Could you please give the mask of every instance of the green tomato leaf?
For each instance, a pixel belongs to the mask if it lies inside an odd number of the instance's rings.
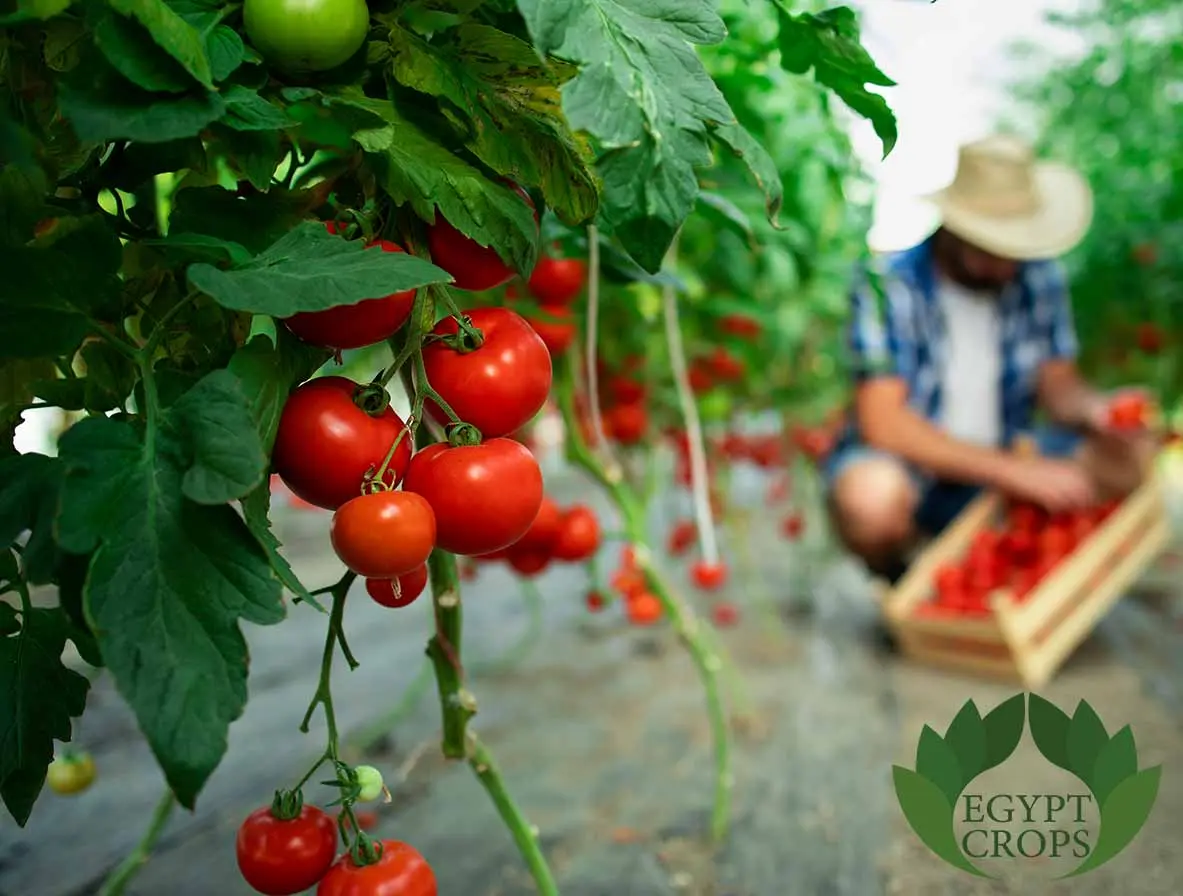
[[[1101,807],[1101,831],[1092,851],[1082,864],[1064,877],[1073,877],[1098,868],[1119,854],[1135,837],[1149,818],[1158,794],[1161,775],[1161,765],[1140,771],[1125,779],[1115,787]]]
[[[983,771],[996,767],[1010,757],[1017,748],[1023,734],[1026,714],[1026,702],[1024,696],[1021,692],[998,705],[983,718],[986,738],[986,756]]]
[[[268,460],[256,430],[250,402],[240,380],[230,370],[222,369],[209,373],[186,392],[168,411],[166,425],[174,430],[179,441],[191,450],[191,464],[184,471],[181,489],[187,498],[201,504],[219,504],[245,496],[267,477]]]
[[[83,219],[73,219],[71,228],[62,227],[63,236],[48,246],[0,247],[0,269],[5,272],[4,301],[0,305],[0,359],[72,355],[91,328],[88,317],[118,301],[120,285],[116,275],[120,267],[122,250],[117,236],[98,215]]]
[[[483,24],[464,24],[448,33],[450,40],[429,42],[408,30],[396,29],[390,32],[393,74],[403,85],[441,99],[444,114],[455,124],[472,153],[493,170],[520,183],[540,187],[548,205],[570,226],[593,218],[597,205],[596,181],[591,169],[590,149],[578,144],[563,115],[559,87],[575,73],[574,68],[556,60],[544,62],[527,42]]]
[[[72,0],[16,0],[14,11],[0,16],[0,26],[7,26],[30,20],[48,20],[60,14],[70,7]]]
[[[55,458],[31,452],[0,457],[0,544],[13,544],[24,531],[29,533],[22,559],[26,577],[30,583],[36,585],[49,583],[53,579],[57,551],[53,533],[53,524],[56,512],[62,471],[60,462]]]
[[[897,797],[904,815],[910,826],[920,839],[938,856],[955,867],[980,877],[987,877],[964,856],[957,843],[954,831],[953,807],[937,785],[915,771],[899,766],[893,766],[893,780]]]
[[[957,756],[947,743],[930,726],[925,725],[921,733],[918,745],[916,761],[916,772],[935,784],[945,796],[951,806],[954,806],[966,782]]]
[[[275,188],[266,194],[238,197],[231,191],[216,187],[193,187],[180,190],[175,194],[169,221],[169,238],[181,234],[199,234],[238,244],[253,254],[261,252],[290,231],[315,208],[323,204],[324,197],[312,191],[291,191]]]
[[[93,667],[100,668],[104,665],[98,645],[86,619],[83,603],[83,593],[90,560],[90,555],[80,555],[59,551],[57,557],[56,579],[58,588],[59,603],[72,625],[70,636],[83,660]]]
[[[24,826],[45,780],[46,769],[54,757],[54,740],[69,742],[72,735],[72,719],[81,715],[85,707],[90,681],[63,665],[61,656],[71,631],[69,620],[59,608],[36,608],[22,615],[20,633],[0,636],[0,796],[19,825]]]
[[[283,327],[276,327],[273,338],[266,335],[257,335],[235,353],[229,364],[229,370],[241,382],[243,392],[249,397],[253,419],[263,451],[269,456],[272,450],[282,411],[291,390],[297,385],[310,377],[331,356],[331,352],[305,344]]]
[[[272,530],[269,516],[271,493],[269,481],[265,481],[241,501],[244,519],[248,528],[265,552],[276,576],[286,589],[296,597],[323,613],[327,612],[300,580],[285,557],[279,552],[282,545]]]
[[[563,107],[571,128],[588,132],[605,151],[597,166],[603,182],[600,217],[604,229],[618,236],[645,270],[656,272],[678,228],[692,210],[698,190],[693,168],[710,164],[707,126],[734,122],[734,115],[692,45],[718,43],[727,32],[711,0],[688,0],[675,6],[655,0],[575,0],[560,4],[538,0],[516,0],[538,53],[577,63],[580,72],[563,87]]]
[[[1097,764],[1097,758],[1109,739],[1105,726],[1090,705],[1081,699],[1068,726],[1066,744],[1070,770],[1091,787],[1093,782],[1090,777]]]
[[[55,214],[45,201],[50,186],[43,169],[6,165],[0,172],[0,244],[19,246],[27,242],[32,238],[35,225],[41,220]]]
[[[95,42],[110,65],[128,80],[144,90],[181,94],[194,88],[194,81],[184,67],[154,42],[151,35],[137,22],[106,9],[98,16],[94,26]]]
[[[968,699],[949,725],[944,740],[957,757],[963,775],[962,788],[985,770],[987,753],[986,729],[975,703]]]
[[[891,152],[898,138],[898,126],[894,115],[883,97],[868,90],[866,84],[889,87],[896,83],[882,72],[862,46],[856,14],[848,7],[836,7],[817,14],[803,13],[795,15],[778,8],[782,67],[793,74],[806,74],[812,67],[817,82],[833,91],[855,112],[870,121],[882,143],[885,157]]]
[[[56,371],[52,360],[44,358],[0,362],[0,452],[4,451],[7,445],[11,444],[12,435],[22,419],[22,411],[36,395],[33,386],[37,381],[54,376]]]
[[[159,173],[189,170],[203,171],[207,164],[206,150],[202,140],[196,136],[171,141],[146,144],[136,143],[129,144],[121,151],[114,152],[100,171],[103,183],[109,187],[132,192]]]
[[[1137,755],[1135,741],[1131,728],[1128,724],[1109,739],[1099,752],[1090,777],[1087,781],[1099,805],[1104,805],[1106,800],[1118,784],[1137,772]]]
[[[213,81],[209,58],[206,54],[204,38],[199,31],[186,21],[162,0],[107,0],[110,7],[118,13],[139,22],[151,36],[153,41],[181,66],[197,82],[208,89],[212,89]]]
[[[765,213],[770,223],[778,227],[778,218],[784,197],[784,189],[776,163],[768,152],[747,129],[737,123],[715,125],[711,129],[711,135],[745,164],[765,198]]]
[[[201,505],[183,496],[183,483],[192,449],[179,440],[172,426],[141,432],[134,425],[95,416],[77,423],[62,436],[59,449],[66,468],[57,533],[63,548],[75,553],[94,551],[85,588],[85,606],[105,661],[181,804],[189,808],[225,753],[229,724],[241,714],[247,698],[248,651],[238,621],[271,624],[284,618],[280,589],[265,554],[240,517],[229,505]]]
[[[283,129],[296,123],[279,108],[251,89],[238,85],[232,85],[222,94],[226,105],[226,114],[221,123],[232,129],[240,131],[269,131]]]
[[[278,164],[283,154],[280,130],[236,130],[215,123],[211,129],[223,146],[232,165],[253,186],[261,192],[269,190]]]
[[[215,82],[223,81],[236,71],[245,61],[245,47],[241,37],[233,28],[223,24],[218,24],[203,32],[206,54],[210,61],[211,75]],[[210,13],[211,20],[216,20],[218,13]]]
[[[704,207],[703,212],[712,213],[725,224],[732,227],[753,245],[755,236],[752,222],[742,209],[721,194],[704,190],[699,193],[698,202]]]
[[[189,284],[214,298],[223,307],[283,318],[303,311],[317,311],[380,297],[430,284],[450,282],[450,275],[426,261],[406,253],[366,251],[361,241],[344,239],[330,234],[320,222],[304,222],[250,262],[234,270],[224,271],[207,264],[193,264],[188,271]]]
[[[1035,694],[1030,694],[1028,700],[1028,716],[1030,732],[1038,750],[1052,764],[1065,770],[1075,773],[1069,758],[1068,747],[1068,732],[1070,721],[1069,717],[1055,705]]]
[[[246,264],[254,257],[246,248],[235,242],[204,234],[180,232],[182,233],[170,233],[167,237],[141,241],[145,245],[156,247],[164,251],[167,256],[186,261],[206,261],[214,263]]]
[[[98,413],[103,413],[120,407],[131,392],[138,378],[138,372],[134,363],[124,354],[105,340],[95,340],[84,343],[79,354],[86,368],[86,375],[78,380],[59,380],[58,383],[81,383],[83,388],[82,409]]]

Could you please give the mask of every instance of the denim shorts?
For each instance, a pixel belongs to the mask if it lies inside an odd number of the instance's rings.
[[[915,515],[916,527],[927,534],[935,534],[944,530],[979,493],[980,486],[935,480],[910,465],[908,469],[920,496]],[[852,442],[838,447],[826,460],[821,471],[827,497],[837,478],[850,464],[877,457],[891,457],[886,453],[859,442]],[[1082,437],[1077,432],[1057,427],[1038,427],[1030,433],[1042,456],[1062,458],[1072,457],[1079,445]]]

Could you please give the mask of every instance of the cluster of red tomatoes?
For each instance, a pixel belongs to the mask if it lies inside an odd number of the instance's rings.
[[[989,595],[999,589],[1009,589],[1016,599],[1022,601],[1103,522],[1114,512],[1120,502],[1111,501],[1091,509],[1074,513],[1050,514],[1031,504],[1016,502],[1010,505],[1003,525],[979,531],[961,562],[940,567],[935,573],[933,602],[924,606],[923,613],[940,615],[947,613],[980,616],[989,615]]]
[[[421,854],[408,844],[392,839],[380,841],[381,855],[375,862],[359,864],[349,852],[338,857],[338,822],[331,816],[316,806],[299,805],[290,813],[277,812],[273,806],[259,808],[244,820],[237,833],[236,850],[239,869],[247,883],[264,896],[293,896],[315,886],[317,896],[360,896],[364,894],[388,894],[402,896],[437,896],[437,884],[433,870]]]
[[[570,306],[581,293],[587,277],[587,266],[583,260],[543,256],[537,263],[526,285],[527,291],[537,302],[543,314],[526,315],[528,320],[553,356],[561,355],[571,346],[576,334],[576,324]],[[518,298],[518,291],[512,285],[506,289],[506,297],[511,303]]]
[[[595,512],[585,505],[579,504],[563,509],[548,497],[544,497],[541,507],[531,526],[521,538],[506,548],[478,556],[477,560],[492,561],[504,561],[518,574],[525,577],[533,577],[541,573],[555,561],[574,563],[589,560],[601,546],[601,531]]]

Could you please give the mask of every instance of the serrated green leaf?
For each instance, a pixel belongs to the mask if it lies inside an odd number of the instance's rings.
[[[1137,772],[1137,754],[1134,736],[1128,724],[1109,739],[1099,752],[1089,778],[1085,779],[1093,793],[1099,806],[1103,806],[1106,800],[1118,784]]]
[[[987,876],[975,867],[962,853],[957,843],[954,831],[953,807],[937,785],[918,773],[900,766],[893,766],[893,781],[898,801],[909,825],[917,835],[936,855],[955,867],[979,877]]]
[[[169,237],[183,233],[215,236],[223,240],[239,244],[252,253],[261,252],[287,233],[309,214],[311,209],[324,203],[314,191],[273,189],[266,194],[241,197],[219,186],[181,189],[174,196],[169,222]]]
[[[91,417],[70,428],[61,438],[60,449],[66,468],[57,533],[63,548],[76,553],[94,551],[85,590],[86,612],[118,689],[131,707],[179,802],[189,808],[226,751],[229,724],[239,716],[246,702],[248,655],[239,620],[271,625],[284,617],[280,588],[263,550],[230,505],[201,505],[186,499],[181,489],[188,448],[167,430],[156,431],[150,444],[134,425],[104,417]]]
[[[241,501],[244,519],[248,527],[266,553],[277,577],[287,590],[296,597],[323,613],[325,609],[302,583],[287,560],[280,552],[282,545],[272,530],[269,517],[271,495],[270,482],[265,481]]]
[[[206,166],[206,151],[202,140],[196,136],[171,141],[145,144],[133,143],[113,154],[101,170],[104,185],[132,193],[160,172],[179,172],[187,169],[201,171]]]
[[[275,173],[283,153],[281,132],[276,130],[236,130],[216,124],[211,128],[225,150],[229,160],[234,169],[247,179],[250,184],[260,191],[268,191],[272,185]]]
[[[1028,698],[1028,721],[1031,734],[1038,750],[1052,764],[1068,771],[1073,771],[1068,752],[1068,732],[1070,720],[1066,714],[1053,704],[1035,694],[1030,694]]]
[[[81,19],[63,17],[46,22],[43,55],[48,67],[56,72],[66,72],[75,67],[81,60],[88,33],[85,22]]]
[[[23,418],[22,411],[36,395],[33,386],[38,380],[54,376],[55,368],[52,360],[44,358],[22,359],[0,362],[0,453],[3,453],[5,443],[10,442],[13,433]]]
[[[1024,695],[1020,693],[999,704],[983,718],[986,740],[986,757],[982,772],[996,767],[1009,758],[1017,748],[1023,734],[1026,715],[1026,703]]]
[[[45,780],[46,769],[54,757],[54,741],[70,742],[72,734],[72,718],[82,715],[90,683],[85,677],[65,667],[61,658],[70,630],[69,622],[60,608],[36,608],[22,615],[20,634],[0,637],[0,795],[18,824],[24,826]]]
[[[716,213],[718,217],[732,227],[747,240],[751,241],[755,237],[752,222],[744,212],[724,195],[710,191],[704,190],[699,193],[698,202],[707,209]]]
[[[95,42],[108,62],[122,75],[134,84],[145,90],[181,94],[194,88],[194,80],[181,64],[155,43],[150,34],[137,21],[105,9],[95,22],[94,31]]]
[[[537,51],[579,64],[579,74],[563,87],[563,107],[571,128],[588,132],[605,151],[597,166],[603,182],[599,223],[606,232],[615,233],[642,267],[656,273],[675,234],[692,209],[698,190],[693,168],[710,164],[707,126],[731,123],[735,117],[691,45],[718,43],[725,35],[724,25],[710,0],[692,0],[674,6],[654,0],[574,0],[560,5],[542,0],[516,0]]]
[[[206,264],[193,264],[188,271],[189,284],[209,295],[225,308],[284,318],[300,312],[323,310],[418,288],[425,285],[450,282],[450,275],[426,261],[406,253],[367,251],[360,241],[343,239],[328,233],[320,222],[305,222],[287,234],[249,263],[233,270],[223,271]]]
[[[428,41],[405,29],[393,29],[390,34],[393,76],[403,85],[441,99],[445,115],[454,123],[471,152],[496,172],[524,184],[540,187],[548,205],[569,225],[581,224],[595,216],[598,196],[589,153],[577,143],[562,113],[560,85],[574,74],[574,68],[556,60],[544,62],[527,42],[490,26],[470,23],[449,31],[449,41]]]
[[[259,439],[266,454],[270,456],[284,405],[292,389],[308,378],[331,356],[331,352],[308,345],[295,337],[284,327],[273,329],[274,336],[260,335],[253,338],[235,353],[229,364],[229,369],[239,380],[246,395],[250,397],[252,413]]]
[[[1161,765],[1143,770],[1124,780],[1115,787],[1101,808],[1101,830],[1092,851],[1082,864],[1062,877],[1073,877],[1098,868],[1119,854],[1134,838],[1148,820],[1157,798],[1161,776]]]
[[[182,491],[188,499],[201,504],[220,504],[243,497],[266,479],[268,460],[256,430],[250,401],[241,381],[230,370],[222,369],[206,374],[169,409],[165,423],[188,449],[191,464],[184,469]]]
[[[81,348],[80,356],[86,368],[85,376],[76,381],[83,385],[82,408],[97,413],[104,413],[122,406],[137,380],[138,372],[133,361],[104,339],[86,342]]]
[[[48,20],[60,14],[70,7],[72,0],[16,0],[14,11],[0,16],[0,26],[7,26],[30,20]]]
[[[1070,770],[1091,787],[1092,782],[1088,777],[1096,766],[1097,757],[1102,749],[1108,742],[1109,738],[1103,723],[1089,704],[1081,699],[1068,726],[1066,744]]]
[[[210,61],[211,75],[215,82],[223,81],[236,71],[245,61],[245,46],[238,32],[224,24],[219,24],[203,33],[206,53]]]
[[[71,624],[70,637],[83,660],[96,669],[104,666],[98,644],[86,621],[83,603],[83,593],[90,560],[90,555],[80,555],[59,551],[57,558],[56,578],[59,602]]]
[[[119,293],[117,274],[121,263],[122,250],[117,236],[98,215],[85,219],[75,219],[69,228],[61,224],[63,236],[50,246],[0,247],[0,269],[5,272],[4,301],[0,305],[0,360],[72,355],[90,329],[89,315],[116,300]]]
[[[744,163],[764,196],[766,217],[774,227],[779,225],[779,214],[784,200],[784,188],[775,162],[764,147],[756,140],[748,130],[738,123],[715,125],[711,130],[711,135]]]
[[[56,548],[53,532],[62,468],[57,459],[31,452],[0,457],[0,545],[12,544],[24,531],[29,533],[22,558],[26,578],[32,585],[46,584],[52,580],[56,561]]]
[[[35,225],[50,214],[50,210],[45,201],[49,188],[49,181],[41,168],[26,168],[8,164],[0,172],[0,244],[22,245],[32,238]]]
[[[935,784],[945,796],[951,806],[954,806],[966,782],[957,756],[945,741],[930,726],[926,725],[922,730],[918,745],[916,761],[916,772]]]
[[[950,724],[944,738],[945,742],[957,757],[964,777],[962,784],[963,787],[978,776],[986,767],[987,748],[986,731],[982,718],[973,700],[967,700]]]
[[[146,245],[157,247],[171,255],[175,253],[186,260],[198,260],[236,264],[244,264],[250,261],[253,256],[247,249],[238,243],[199,233],[170,233],[167,237],[141,241]]]
[[[184,68],[194,80],[208,89],[214,88],[209,60],[206,54],[204,39],[200,33],[162,0],[106,0],[111,8],[122,15],[135,20],[146,29],[155,43]]]
[[[222,124],[239,131],[265,131],[282,129],[295,124],[283,111],[262,97],[257,92],[238,85],[233,85],[223,92],[223,98],[226,104],[226,114],[221,121]]]

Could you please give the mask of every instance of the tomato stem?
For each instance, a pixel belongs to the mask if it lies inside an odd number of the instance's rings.
[[[391,463],[400,445],[408,435],[409,429],[405,425],[399,432],[378,469],[373,476],[368,478],[363,485],[364,488],[378,487],[371,490],[384,490],[388,488],[393,488],[393,485],[388,486],[385,481],[385,477]]]
[[[351,669],[358,665],[348,648],[343,632],[342,623],[345,599],[349,589],[356,578],[356,573],[346,572],[330,590],[332,602],[317,688],[300,727],[301,733],[308,733],[312,716],[318,705],[323,706],[328,733],[325,758],[336,762],[338,754],[338,732],[331,690],[331,678],[332,662],[336,645],[340,645],[344,656]]]
[[[176,800],[172,791],[166,786],[165,792],[156,807],[145,832],[135,847],[105,880],[99,892],[99,896],[121,896],[128,884],[147,862],[167,823],[176,804]]]
[[[446,312],[456,320],[458,328],[457,337],[448,343],[460,353],[466,353],[476,350],[483,345],[484,339],[482,331],[472,325],[471,321],[459,308],[447,287],[437,287],[437,292]]]

